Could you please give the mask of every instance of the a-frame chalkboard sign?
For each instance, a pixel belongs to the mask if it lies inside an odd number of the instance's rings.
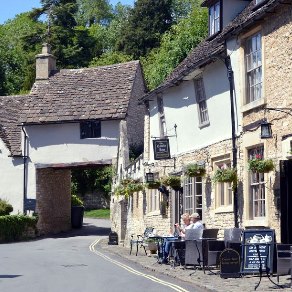
[[[269,274],[273,273],[273,260],[275,240],[275,231],[272,229],[248,229],[243,231],[242,257],[242,273],[259,273],[264,272]]]

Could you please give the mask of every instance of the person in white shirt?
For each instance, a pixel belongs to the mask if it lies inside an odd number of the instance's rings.
[[[193,213],[190,217],[192,223],[191,225],[192,227],[190,228],[195,229],[204,229],[204,226],[200,219],[200,217],[199,213],[195,212],[196,213]]]

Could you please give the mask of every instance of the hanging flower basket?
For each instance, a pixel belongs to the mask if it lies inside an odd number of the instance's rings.
[[[169,176],[165,177],[161,179],[161,183],[166,186],[168,186],[174,189],[175,190],[181,187],[181,181],[180,177],[176,176]]]
[[[271,171],[275,168],[273,161],[270,159],[260,159],[256,158],[248,161],[248,166],[250,171],[260,173],[267,173]]]
[[[160,186],[161,185],[160,181],[156,180],[158,181],[149,182],[145,184],[146,188],[151,189],[158,189]]]
[[[127,198],[135,192],[143,191],[144,189],[144,185],[137,180],[129,179],[125,179],[123,180],[122,180],[120,185],[115,188],[114,192],[117,197],[121,196],[125,196],[125,198]]]
[[[216,182],[220,182],[222,183],[227,182],[233,182],[233,183],[237,181],[237,173],[236,169],[232,168],[220,168],[216,170],[214,175],[213,177],[213,181]]]
[[[204,166],[196,164],[190,164],[188,165],[187,165],[185,170],[185,174],[190,177],[197,177],[204,176],[206,172],[206,170]]]

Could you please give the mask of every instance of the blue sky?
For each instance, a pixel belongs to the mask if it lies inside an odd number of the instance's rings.
[[[7,1],[1,1],[0,8],[0,24],[2,24],[9,19],[11,19],[15,17],[15,15],[20,13],[29,11],[33,8],[42,6],[41,5],[39,0],[11,0]],[[111,4],[115,5],[117,2],[121,2],[122,4],[126,4],[133,5],[134,1],[135,0],[110,0]]]

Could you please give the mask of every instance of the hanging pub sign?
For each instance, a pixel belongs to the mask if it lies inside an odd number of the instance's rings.
[[[171,158],[170,156],[169,139],[156,139],[158,140],[153,140],[154,158],[156,160],[170,159]]]

